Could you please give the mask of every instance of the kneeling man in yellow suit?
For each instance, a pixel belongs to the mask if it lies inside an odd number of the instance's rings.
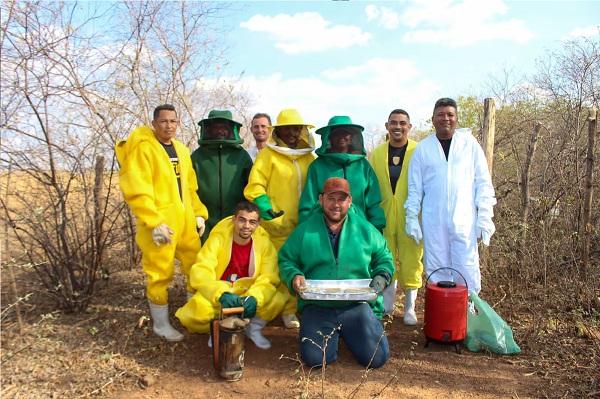
[[[215,226],[198,254],[197,259],[190,272],[190,284],[196,291],[195,295],[182,307],[175,314],[190,333],[208,333],[211,320],[217,317],[221,308],[244,307],[243,318],[250,318],[250,322],[246,328],[246,334],[260,349],[269,349],[271,345],[270,341],[262,335],[262,328],[283,310],[284,303],[275,296],[276,288],[280,282],[277,266],[277,254],[268,234],[260,225],[260,212],[257,206],[249,202],[243,201],[237,205],[233,216],[223,219]]]

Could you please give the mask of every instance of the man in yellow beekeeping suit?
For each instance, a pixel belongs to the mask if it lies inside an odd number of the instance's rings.
[[[267,142],[267,147],[259,152],[249,177],[249,181],[244,191],[244,196],[258,206],[262,220],[261,225],[268,232],[275,247],[278,251],[298,223],[298,208],[300,196],[306,181],[308,167],[315,157],[312,153],[315,147],[313,137],[309,131],[314,125],[305,124],[297,109],[285,109],[280,112],[274,125],[269,127],[271,135]],[[296,302],[295,297],[291,296],[285,285],[280,285],[277,294],[286,297],[286,305],[282,312],[282,317],[286,328],[299,328],[299,322],[295,315],[296,309]]]
[[[407,137],[412,127],[408,113],[401,109],[396,109],[391,112],[385,125],[388,132],[389,140],[375,148],[371,154],[370,160],[379,182],[382,199],[381,206],[384,210],[386,218],[386,227],[383,232],[396,263],[396,278],[405,292],[404,325],[415,325],[417,321],[415,310],[415,305],[418,288],[422,287],[422,280],[423,266],[422,262],[423,250],[422,244],[418,244],[405,233],[405,212],[404,205],[408,192],[408,180],[409,164],[417,143]],[[388,286],[384,292],[384,308],[386,313],[392,313],[394,304],[396,292],[396,281]]]
[[[188,296],[192,296],[193,290],[188,279],[190,269],[200,248],[199,232],[202,234],[208,213],[196,194],[197,184],[188,148],[174,138],[179,124],[177,113],[173,105],[165,104],[155,108],[153,115],[152,126],[141,126],[135,129],[126,140],[117,143],[115,150],[121,168],[119,173],[120,185],[126,201],[137,220],[136,240],[142,252],[142,266],[147,278],[146,291],[155,334],[169,341],[179,341],[183,339],[183,335],[170,325],[168,305],[168,288],[174,276],[174,258],[178,259],[187,281]]]
[[[271,345],[268,339],[262,335],[262,330],[268,321],[276,317],[283,307],[282,299],[275,296],[276,288],[280,282],[277,265],[277,253],[266,232],[259,224],[260,219],[258,206],[243,200],[235,208],[234,215],[223,219],[213,228],[207,240],[204,244],[190,273],[191,284],[196,290],[195,295],[175,314],[189,332],[208,333],[210,321],[217,317],[221,308],[244,307],[243,317],[251,319],[246,328],[246,334],[260,349],[269,349]]]

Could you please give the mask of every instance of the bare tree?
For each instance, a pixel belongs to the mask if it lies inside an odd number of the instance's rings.
[[[2,31],[2,104],[1,108],[2,150],[0,161],[5,164],[12,163],[15,179],[6,201],[2,201],[2,219],[13,227],[14,234],[47,290],[63,309],[74,312],[85,309],[94,292],[96,279],[108,275],[106,249],[111,247],[114,259],[124,259],[120,251],[129,250],[129,259],[137,259],[133,243],[133,221],[116,188],[113,145],[137,125],[149,122],[151,109],[159,103],[171,102],[180,107],[184,141],[191,143],[196,135],[195,120],[214,104],[233,103],[246,97],[229,85],[222,85],[218,79],[205,77],[215,65],[224,64],[224,49],[217,45],[212,26],[217,20],[222,5],[207,3],[168,3],[146,2],[124,3],[63,3],[38,1],[2,3],[2,13],[7,16]]]

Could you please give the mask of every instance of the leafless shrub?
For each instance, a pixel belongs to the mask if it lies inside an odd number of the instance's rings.
[[[194,142],[197,135],[195,122],[213,105],[243,104],[244,95],[217,80],[205,80],[202,74],[224,62],[223,51],[208,30],[218,19],[221,5],[212,3],[159,3],[155,2],[103,3],[2,2],[3,25],[1,43],[2,78],[1,83],[2,96],[0,128],[2,132],[0,161],[4,167],[11,165],[15,178],[2,205],[2,220],[11,226],[14,238],[25,252],[48,292],[65,311],[79,311],[85,309],[94,292],[97,278],[108,278],[109,268],[105,260],[107,248],[116,248],[118,258],[137,262],[139,255],[133,241],[134,234],[132,217],[122,200],[114,178],[115,163],[113,146],[138,124],[149,123],[151,110],[160,103],[171,102],[179,107],[183,125],[181,137],[188,144]]]

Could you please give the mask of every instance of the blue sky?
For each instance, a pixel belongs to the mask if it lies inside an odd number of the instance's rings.
[[[235,2],[227,11],[226,25],[231,30],[224,42],[229,47],[228,58],[231,64],[219,73],[234,77],[243,73],[241,85],[252,97],[250,112],[268,112],[274,117],[282,108],[297,107],[306,121],[319,126],[325,125],[330,116],[345,114],[369,130],[381,130],[391,109],[403,107],[410,113],[414,124],[427,121],[433,104],[438,97],[466,95],[489,96],[487,85],[491,76],[501,76],[503,70],[511,70],[514,74],[523,75],[534,71],[536,59],[553,50],[559,49],[563,40],[580,35],[598,35],[600,23],[600,1],[528,1],[510,2],[498,0],[424,1],[341,1]]]

